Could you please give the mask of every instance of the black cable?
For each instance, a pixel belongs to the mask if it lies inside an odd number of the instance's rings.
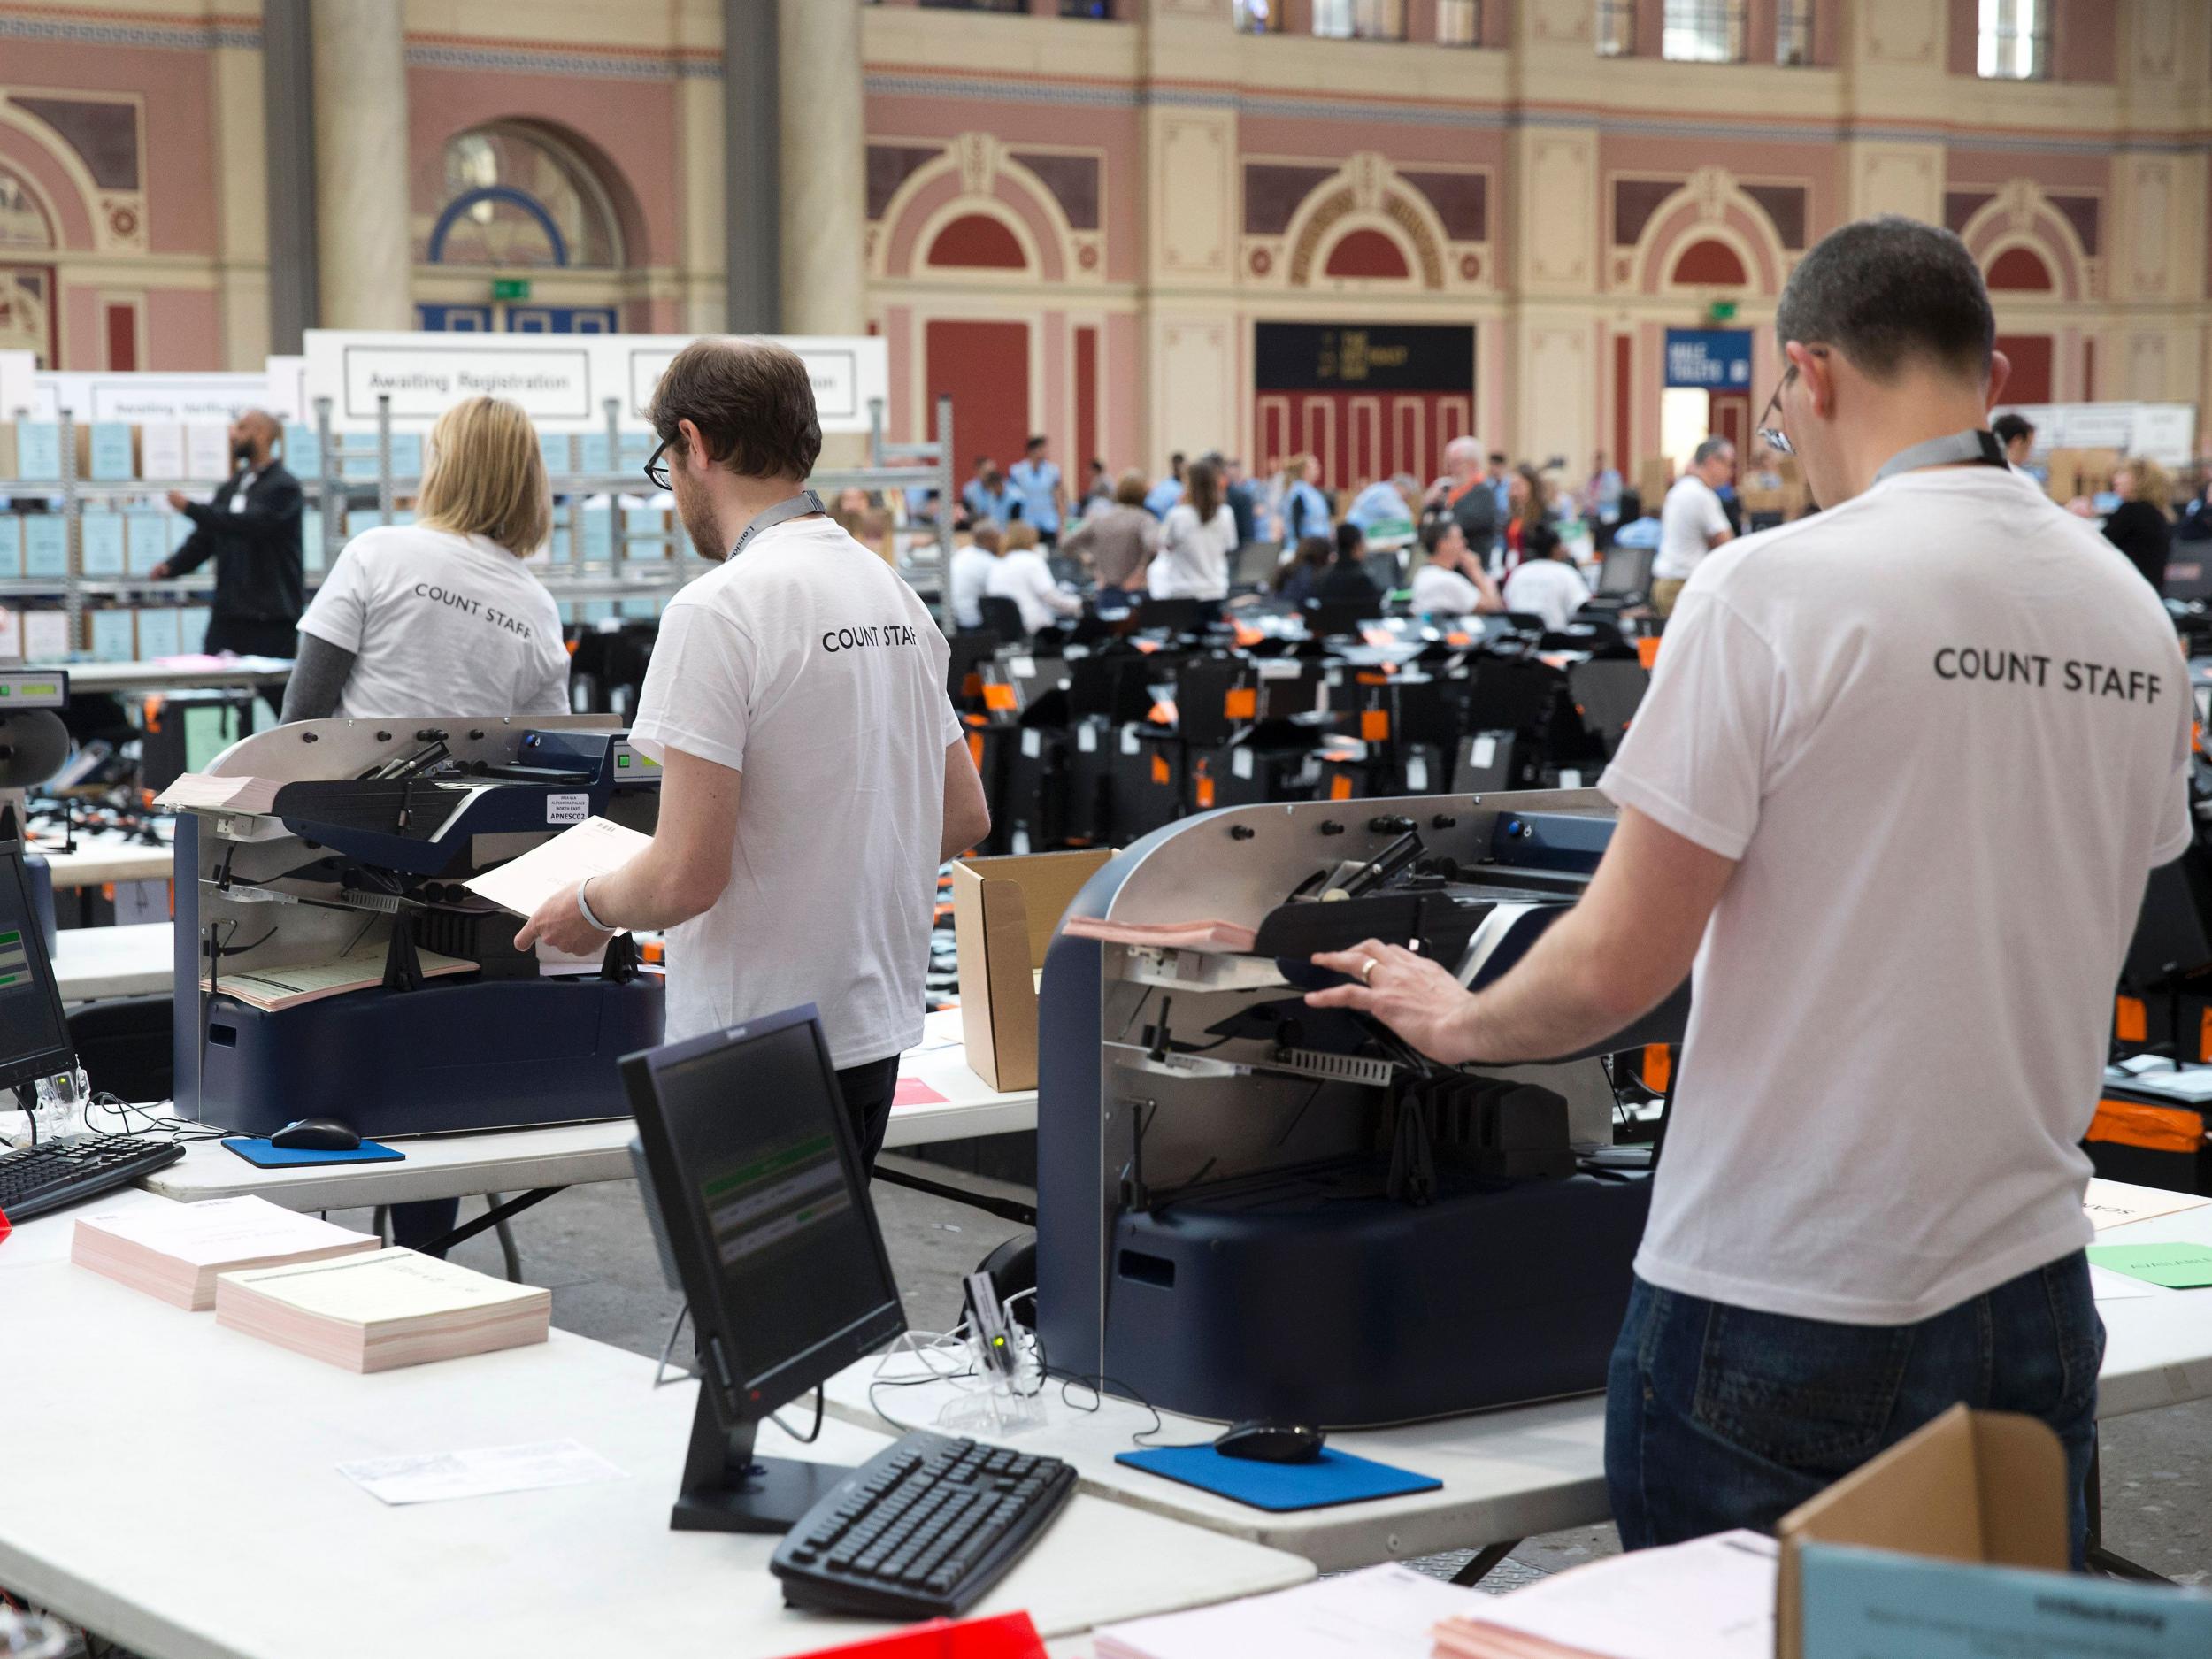
[[[1046,1375],[1056,1377],[1062,1381],[1062,1402],[1071,1409],[1094,1414],[1103,1409],[1103,1385],[1113,1385],[1152,1416],[1152,1427],[1132,1436],[1132,1444],[1145,1447],[1151,1437],[1164,1432],[1164,1421],[1158,1410],[1141,1393],[1120,1379],[1104,1373],[1078,1373],[1048,1371]],[[1079,1386],[1090,1389],[1094,1397],[1094,1403],[1087,1408],[1078,1405],[1068,1395],[1069,1388]]]
[[[825,1403],[825,1386],[818,1382],[815,1393],[813,1421],[808,1433],[802,1437],[783,1422],[777,1413],[769,1413],[769,1419],[780,1431],[799,1444],[810,1445],[818,1440],[823,1425]]]

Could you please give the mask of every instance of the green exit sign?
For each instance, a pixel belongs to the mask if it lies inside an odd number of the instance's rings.
[[[1737,313],[1737,303],[1732,300],[1715,300],[1709,303],[1708,311],[1709,320],[1717,323],[1732,320]]]
[[[531,297],[531,282],[524,279],[494,279],[491,287],[492,298],[497,301],[526,301]]]

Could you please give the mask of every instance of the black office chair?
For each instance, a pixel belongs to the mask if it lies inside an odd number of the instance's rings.
[[[71,1042],[93,1088],[135,1104],[169,1100],[174,1081],[172,1044],[173,1000],[167,994],[101,1000],[74,1008],[65,1017]]]
[[[987,595],[979,601],[979,611],[983,628],[995,634],[1002,641],[1015,642],[1026,641],[1030,633],[1024,625],[1019,607],[1014,599]]]

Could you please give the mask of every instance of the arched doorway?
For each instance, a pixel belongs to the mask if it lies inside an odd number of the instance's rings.
[[[54,301],[56,269],[51,258],[57,240],[43,207],[23,179],[4,167],[0,167],[0,350],[32,351],[41,369],[50,369],[58,364],[58,341]]]

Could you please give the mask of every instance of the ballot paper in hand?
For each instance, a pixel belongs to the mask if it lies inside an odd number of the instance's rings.
[[[585,819],[534,849],[463,883],[467,888],[518,916],[529,917],[548,899],[574,883],[609,873],[625,864],[651,844],[651,837],[595,816]]]

